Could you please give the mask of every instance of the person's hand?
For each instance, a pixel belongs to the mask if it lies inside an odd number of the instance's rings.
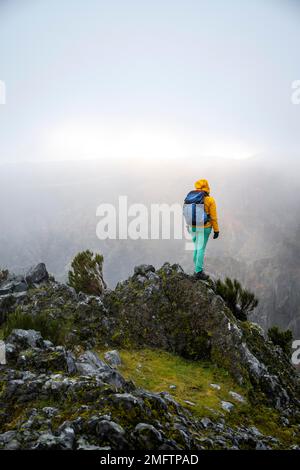
[[[219,232],[214,232],[213,239],[217,239],[219,236]]]

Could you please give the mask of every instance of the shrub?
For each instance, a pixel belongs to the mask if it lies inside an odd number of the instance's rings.
[[[267,334],[268,334],[268,338],[272,341],[274,345],[280,346],[283,351],[288,355],[292,354],[291,353],[293,336],[292,331],[288,329],[284,331],[279,329],[277,326],[272,326],[274,327],[269,328]]]
[[[103,256],[99,254],[93,254],[91,251],[88,250],[78,253],[73,260],[71,264],[71,269],[68,274],[69,284],[72,287],[78,292],[83,292],[92,295],[101,295],[106,286],[103,277],[102,269],[103,265]]]
[[[65,330],[62,324],[57,320],[49,318],[49,314],[41,312],[41,313],[35,316],[25,313],[18,307],[14,312],[9,315],[6,322],[4,326],[4,338],[7,338],[14,329],[23,329],[27,330],[32,329],[40,332],[43,338],[49,340],[55,344],[63,344],[64,340]]]
[[[7,295],[9,296],[6,296],[1,299],[0,310],[0,326],[6,321],[9,311],[12,311],[15,303],[15,298],[11,295]]]
[[[9,274],[8,270],[4,269],[3,271],[0,267],[0,283],[5,282],[3,281],[7,280],[8,274]]]
[[[241,284],[235,279],[233,281],[227,277],[224,282],[220,280],[216,280],[215,289],[216,293],[221,296],[236,318],[242,321],[246,321],[249,313],[258,305],[258,300],[253,293],[247,290],[242,288]]]

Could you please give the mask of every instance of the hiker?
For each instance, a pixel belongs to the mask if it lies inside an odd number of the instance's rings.
[[[216,204],[214,198],[209,195],[210,191],[209,185],[206,179],[201,179],[195,182],[195,190],[189,192],[184,202],[184,214],[188,227],[188,229],[194,243],[194,250],[193,259],[195,267],[195,278],[202,280],[206,280],[210,277],[204,273],[203,268],[204,256],[207,242],[212,230],[214,231],[214,239],[218,238],[219,234],[219,230],[217,217]]]

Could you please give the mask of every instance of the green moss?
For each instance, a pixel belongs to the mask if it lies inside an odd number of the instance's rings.
[[[0,399],[5,392],[6,388],[6,382],[4,381],[0,381]]]
[[[234,410],[228,415],[227,422],[232,426],[239,426],[242,424],[248,426],[254,426],[258,428],[260,432],[267,436],[272,436],[279,440],[281,448],[286,448],[292,445],[300,445],[300,433],[297,425],[292,424],[286,427],[283,427],[281,421],[279,412],[269,407],[263,405],[253,406],[250,403],[239,410]]]
[[[280,441],[279,447],[286,448],[291,445],[300,443],[300,435],[297,426],[291,425],[285,428],[281,425],[279,412],[260,403],[259,396],[255,397],[255,406],[249,398],[250,388],[237,384],[226,370],[215,366],[207,361],[191,361],[164,351],[148,349],[142,350],[120,350],[122,365],[118,368],[125,377],[134,381],[136,385],[154,392],[167,391],[179,403],[190,410],[196,419],[207,415],[213,420],[222,413],[228,425],[235,427],[243,425],[257,427],[263,434],[273,436]],[[125,411],[119,410],[111,410],[119,422],[128,423],[131,419],[130,415]],[[235,391],[246,398],[246,403],[242,404],[234,400],[228,391]],[[221,407],[222,400],[234,403],[234,409],[229,413],[225,412]],[[160,412],[152,408],[153,418],[157,412],[157,419],[161,419]],[[220,391],[211,387],[211,383],[217,383],[221,387]],[[186,404],[186,400],[193,402],[194,406]],[[170,389],[170,385],[176,385],[175,389]]]
[[[229,400],[230,396],[228,392],[232,390],[242,394],[247,393],[247,390],[235,383],[227,371],[217,367],[207,361],[196,361],[187,360],[179,356],[164,351],[158,350],[143,349],[134,351],[124,350],[120,352],[123,364],[120,368],[120,372],[128,379],[132,379],[136,385],[154,392],[168,391],[179,403],[188,408],[197,416],[210,415],[214,415],[214,411],[221,412],[221,400]],[[210,383],[218,383],[221,387],[220,391],[211,387]],[[195,404],[195,406],[190,406],[186,404],[185,399]],[[175,385],[176,389],[170,389],[170,385]],[[236,407],[242,407],[238,403]]]

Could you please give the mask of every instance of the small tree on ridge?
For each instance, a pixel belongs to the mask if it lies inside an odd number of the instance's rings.
[[[106,284],[103,278],[103,274],[102,270],[103,266],[103,256],[100,254],[95,254],[88,250],[86,250],[77,254],[71,264],[71,269],[68,274],[69,284],[72,287],[78,292],[83,292],[87,294],[99,296],[101,295],[106,287]]]

